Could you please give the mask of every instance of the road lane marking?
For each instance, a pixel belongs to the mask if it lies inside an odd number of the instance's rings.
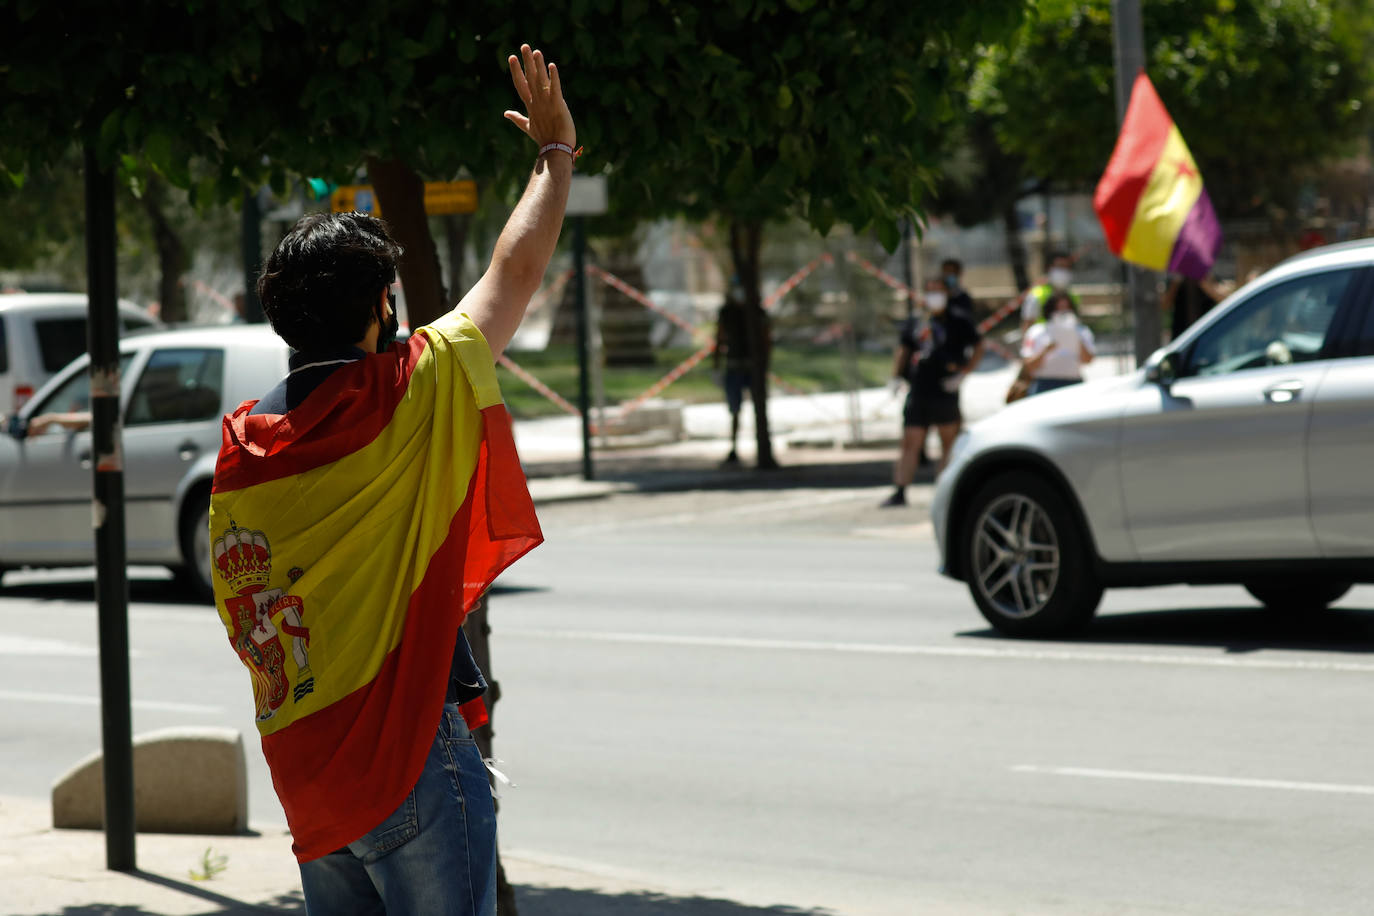
[[[1204,775],[1111,770],[1074,767],[1050,767],[1031,765],[1018,765],[1011,767],[1012,772],[1122,780],[1217,786],[1239,788],[1270,789],[1374,796],[1374,786],[1368,785],[1307,782],[1283,780],[1208,776]]]
[[[1041,649],[830,642],[693,635],[547,629],[522,629],[501,627],[501,637],[698,647],[912,656],[1134,664],[1208,668],[1374,673],[1374,663],[1223,657]]]
[[[875,492],[881,491],[882,487],[870,487],[865,489],[834,492],[812,492],[796,498],[733,505],[715,509],[639,518],[607,523],[572,527],[561,531],[563,535],[578,535],[608,532],[617,532],[633,528],[671,526],[738,516],[756,517],[761,515],[824,507],[847,502],[871,500]]]
[[[909,583],[836,579],[796,579],[738,578],[698,575],[688,576],[661,576],[629,577],[616,575],[614,579],[616,586],[649,586],[660,592],[665,588],[676,586],[691,587],[699,592],[704,589],[730,591],[741,589],[753,589],[771,592],[800,590],[833,589],[850,591],[912,592],[915,587]],[[557,581],[563,586],[573,583],[593,584],[604,590],[607,580],[606,574],[579,576],[559,572]],[[515,586],[515,582],[503,583]]]
[[[101,701],[99,697],[20,691],[0,690],[0,700],[7,700],[25,703],[50,703],[98,707]],[[133,708],[150,711],[195,713],[196,714],[221,714],[225,711],[223,707],[210,705],[134,699],[132,703]]]

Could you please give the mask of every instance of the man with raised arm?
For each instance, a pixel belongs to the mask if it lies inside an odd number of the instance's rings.
[[[526,111],[504,114],[539,146],[533,173],[496,246],[488,270],[455,309],[398,344],[392,287],[400,250],[381,221],[359,213],[307,215],[284,237],[264,267],[258,289],[267,319],[292,350],[289,375],[258,401],[247,402],[225,419],[210,514],[216,601],[232,647],[249,670],[263,750],[293,836],[308,914],[495,914],[495,812],[486,772],[470,731],[486,719],[483,679],[461,630],[462,620],[499,572],[542,541],[496,380],[494,360],[512,338],[555,250],[569,190],[577,134],[554,66],[527,45],[509,59],[511,77]]]

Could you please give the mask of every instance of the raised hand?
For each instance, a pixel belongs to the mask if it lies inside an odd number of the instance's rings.
[[[555,142],[565,144],[570,148],[576,149],[576,130],[571,114],[563,97],[557,66],[552,63],[546,64],[541,51],[531,49],[530,45],[525,44],[520,47],[520,56],[509,55],[508,62],[515,90],[525,105],[527,114],[508,109],[503,115],[541,146]]]

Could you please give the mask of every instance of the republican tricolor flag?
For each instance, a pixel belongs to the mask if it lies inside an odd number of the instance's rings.
[[[231,645],[249,671],[262,747],[301,862],[320,857],[363,836],[399,807],[418,779],[438,727],[455,645],[463,618],[499,572],[542,540],[486,342],[466,316],[450,314],[386,351],[342,366],[286,415],[254,415],[249,401],[225,419],[209,514],[216,602]]]
[[[1111,250],[1124,260],[1144,267],[1204,279],[1212,268],[1221,244],[1221,231],[1198,168],[1181,136],[1146,74],[1138,74],[1115,148],[1094,195],[1094,206]]]

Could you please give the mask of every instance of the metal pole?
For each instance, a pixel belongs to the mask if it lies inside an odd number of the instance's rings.
[[[1124,119],[1133,86],[1138,74],[1144,71],[1145,58],[1140,0],[1112,0],[1113,18],[1118,126]],[[1143,364],[1161,344],[1161,322],[1158,304],[1153,294],[1155,284],[1153,272],[1133,265],[1125,265],[1127,297],[1134,324],[1134,348],[1137,365]]]
[[[108,869],[120,871],[135,870],[135,827],[124,500],[121,435],[119,426],[120,388],[116,270],[114,173],[101,168],[92,147],[85,148],[85,187],[88,288],[88,347],[90,356],[91,430],[94,497],[92,506],[95,543],[102,719],[104,818]]]
[[[579,398],[578,405],[581,416],[583,451],[582,459],[583,477],[589,481],[594,479],[592,460],[589,367],[589,327],[585,275],[585,217],[577,216],[574,220],[573,250],[579,369]]]
[[[241,241],[245,288],[245,297],[243,321],[251,323],[263,323],[265,318],[256,288],[262,260],[261,251],[261,210],[256,192],[250,191],[244,193],[242,212]]]

